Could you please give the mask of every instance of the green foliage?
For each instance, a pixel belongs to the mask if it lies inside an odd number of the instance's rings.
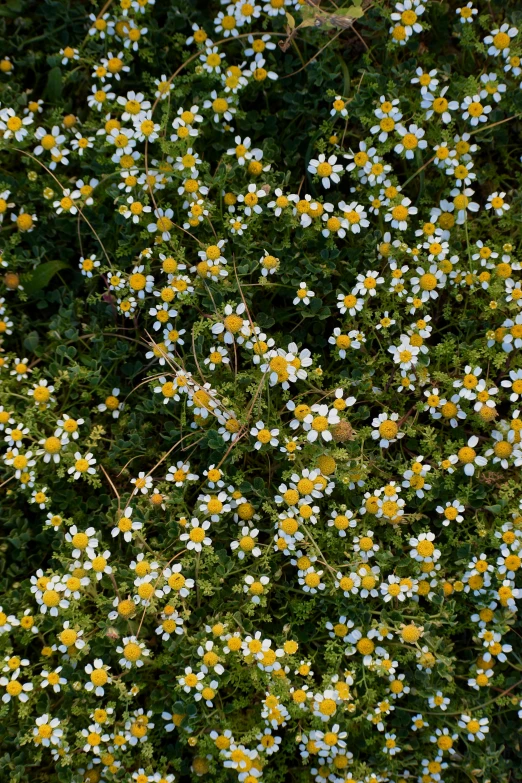
[[[511,2],[481,8],[405,0],[404,4],[294,0],[225,3],[122,0],[96,8],[68,0],[10,0],[0,8],[0,288],[0,430],[5,443],[1,459],[0,622],[0,780],[12,783],[168,783],[178,781],[334,783],[514,781],[522,759],[518,737],[522,701],[519,610],[522,543],[521,426],[522,369],[520,137],[522,107],[520,9]]]

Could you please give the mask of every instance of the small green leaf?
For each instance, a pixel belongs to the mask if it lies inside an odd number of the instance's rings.
[[[30,295],[33,295],[46,286],[57,272],[68,267],[68,266],[65,262],[58,260],[53,260],[39,265],[28,279],[23,281],[24,290]]]
[[[21,0],[8,0],[8,2],[0,8],[0,16],[15,18],[20,16],[23,10],[23,5]]]
[[[54,67],[49,71],[45,95],[51,103],[56,103],[60,98],[62,91],[62,73],[60,67]]]
[[[346,16],[352,18],[360,18],[364,15],[364,11],[360,5],[353,5],[347,8],[340,9],[335,12],[335,16]]]
[[[314,17],[310,17],[305,19],[300,23],[299,28],[304,28],[314,26],[318,26],[317,19]]]
[[[37,346],[39,342],[39,335],[37,331],[31,331],[24,340],[23,343],[24,347],[31,353],[33,353]]]

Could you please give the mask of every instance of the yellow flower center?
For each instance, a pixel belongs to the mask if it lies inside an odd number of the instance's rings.
[[[142,651],[139,645],[133,642],[130,642],[125,645],[123,653],[127,661],[133,662],[138,660],[142,655]]]
[[[510,45],[510,36],[506,33],[502,32],[498,32],[493,39],[493,45],[499,50],[507,49]]]
[[[320,177],[328,177],[331,175],[332,171],[333,170],[331,165],[327,162],[323,162],[319,164],[317,168],[317,172]]]

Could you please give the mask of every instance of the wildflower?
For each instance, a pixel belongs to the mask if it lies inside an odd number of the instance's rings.
[[[297,291],[296,296],[293,301],[294,306],[300,303],[307,305],[310,304],[310,300],[315,296],[314,292],[308,289],[306,282],[301,282]]]
[[[150,650],[147,649],[144,642],[139,642],[135,636],[131,636],[122,638],[122,646],[118,646],[116,650],[117,653],[122,654],[122,657],[119,661],[120,666],[124,668],[131,669],[134,664],[138,668],[144,665],[143,657],[146,657],[150,655]]]
[[[196,691],[201,691],[203,688],[201,681],[205,676],[203,670],[197,673],[193,672],[191,667],[186,667],[184,671],[185,672],[183,676],[178,677],[178,683],[182,686],[185,693],[190,693],[192,689],[196,688]]]
[[[473,127],[488,120],[487,115],[491,112],[492,107],[488,105],[483,105],[480,101],[480,96],[481,95],[466,96],[460,107],[463,112],[462,117],[463,120],[468,120]]]
[[[331,107],[330,116],[340,116],[344,118],[348,118],[348,111],[346,107],[346,103],[340,95],[336,95]]]
[[[152,487],[152,477],[144,472],[139,472],[138,477],[131,479],[131,484],[133,484],[135,488],[134,492],[138,492],[138,491],[142,494],[147,494]]]
[[[119,211],[126,219],[130,219],[134,224],[138,224],[143,215],[151,212],[152,208],[148,205],[144,205],[141,201],[135,199],[131,196],[129,196],[126,201],[129,206],[122,205]]]
[[[109,674],[108,675],[109,666],[105,665],[102,659],[95,659],[93,664],[88,664],[83,668],[89,677],[89,681],[85,685],[85,690],[94,692],[96,696],[104,696],[104,686],[112,681]]]
[[[447,501],[445,506],[437,506],[436,511],[444,516],[442,524],[447,527],[452,522],[462,523],[463,519],[462,512],[464,512],[465,508],[457,499],[453,501]]]
[[[410,551],[410,556],[419,562],[430,562],[438,560],[440,558],[441,554],[440,550],[436,549],[433,543],[435,536],[431,531],[427,533],[422,533],[416,538],[410,538],[409,544],[412,548]]]
[[[444,97],[449,87],[444,87],[437,97],[429,92],[424,93],[421,107],[427,109],[425,117],[428,121],[434,114],[439,116],[446,125],[452,121],[451,111],[458,111],[459,105],[457,101],[449,101]]]
[[[20,702],[24,703],[28,701],[29,697],[27,693],[33,691],[33,684],[29,682],[21,683],[18,679],[20,673],[20,669],[16,669],[12,674],[10,678],[6,677],[0,677],[0,686],[5,688],[6,690],[2,697],[2,703],[8,703],[12,698],[17,698]]]
[[[84,568],[88,570],[92,569],[95,575],[97,580],[101,580],[104,574],[112,574],[112,569],[108,564],[108,559],[111,555],[110,551],[106,550],[102,553],[98,553],[93,549],[87,546],[87,555],[89,559],[85,561]]]
[[[471,23],[473,22],[473,17],[478,13],[477,9],[473,7],[473,2],[467,2],[466,6],[456,9],[456,13],[458,14],[460,18],[459,20],[462,24]]]
[[[388,448],[391,444],[404,437],[404,433],[399,431],[399,427],[397,423],[399,416],[398,412],[390,415],[383,413],[372,421],[372,427],[374,427],[372,434],[372,438],[379,439],[379,446],[382,448]]]
[[[262,214],[262,207],[258,199],[263,198],[267,195],[264,189],[260,188],[255,184],[250,184],[247,189],[247,193],[238,195],[238,201],[244,205],[244,214],[249,218],[253,213],[258,214]]]
[[[146,230],[154,233],[158,230],[163,241],[168,242],[171,235],[170,233],[174,225],[172,219],[174,216],[174,212],[170,209],[163,210],[158,207],[158,208],[154,210],[154,216],[156,219],[156,223],[149,223]]]
[[[334,408],[329,409],[327,405],[315,404],[311,408],[310,413],[306,415],[303,421],[303,428],[307,433],[307,440],[312,443],[319,437],[326,441],[329,441],[333,438],[329,428],[333,425],[338,424],[340,420],[337,410]]]
[[[241,303],[234,308],[232,305],[226,305],[224,311],[224,317],[222,322],[217,323],[212,326],[212,334],[216,336],[223,334],[223,339],[226,344],[230,344],[237,342],[240,344],[244,342],[246,336],[250,336],[250,325],[248,320],[241,318],[246,309],[244,303]]]
[[[489,35],[484,38],[484,44],[488,46],[488,54],[492,56],[502,55],[503,57],[507,57],[510,51],[511,41],[513,39],[517,36],[518,32],[517,28],[508,26],[510,25],[506,23],[499,28],[493,30]]]
[[[404,2],[399,2],[395,4],[395,11],[391,15],[392,21],[396,22],[396,26],[391,28],[392,36],[392,40],[400,45],[404,45],[414,32],[419,33],[423,30],[422,25],[417,21],[419,16],[424,12],[425,8],[419,0],[404,0]]]
[[[51,718],[49,714],[46,713],[35,719],[36,726],[33,730],[33,741],[46,747],[50,747],[51,744],[59,746],[62,741],[63,731],[60,727],[60,720],[57,718]]]
[[[68,680],[59,673],[62,671],[63,667],[59,666],[53,671],[42,670],[41,675],[42,681],[40,686],[44,688],[49,686],[56,693],[61,692],[61,686],[67,684]]]
[[[183,635],[183,620],[171,606],[165,608],[166,610],[162,615],[161,625],[156,628],[156,633],[160,635],[163,641],[168,641],[173,633],[177,635]]]
[[[132,508],[127,507],[124,511],[116,526],[112,529],[111,533],[112,537],[117,537],[121,531],[123,535],[124,540],[128,542],[132,540],[134,532],[141,529],[143,527],[143,523],[137,520],[132,520]]]
[[[478,740],[480,741],[485,739],[485,735],[489,732],[489,722],[487,717],[479,718],[475,718],[465,714],[461,714],[458,724],[467,734],[467,739],[472,742]]]
[[[408,220],[411,215],[417,214],[417,208],[411,205],[411,200],[406,197],[401,197],[400,203],[390,209],[384,216],[385,221],[391,222],[392,227],[403,231],[407,229],[408,225]]]
[[[93,454],[89,452],[82,456],[81,452],[75,452],[74,457],[75,461],[73,465],[69,468],[67,472],[72,475],[74,480],[77,480],[81,477],[86,475],[95,475],[96,469],[92,466],[97,463],[93,455]]]
[[[490,209],[494,211],[497,216],[503,216],[511,207],[504,201],[505,193],[494,192],[488,197],[486,205],[486,209]]]
[[[467,445],[460,448],[456,455],[459,459],[460,463],[464,465],[464,473],[469,476],[473,475],[475,471],[475,466],[483,467],[487,464],[488,460],[484,457],[477,455],[475,448],[479,440],[477,436],[472,436],[467,440]]]
[[[3,138],[7,140],[13,137],[17,142],[21,142],[27,136],[28,132],[27,126],[33,123],[33,116],[27,116],[22,118],[18,116],[12,108],[4,108],[0,110],[0,130],[3,131]]]
[[[343,171],[343,166],[337,163],[337,156],[333,155],[329,156],[327,160],[325,154],[320,154],[317,159],[311,159],[308,166],[308,171],[314,175],[319,177],[324,188],[329,189],[332,182],[336,184],[340,182],[339,172]]]
[[[210,109],[214,112],[213,119],[215,123],[226,122],[232,121],[233,115],[236,111],[235,107],[229,99],[222,97],[218,97],[217,91],[213,90],[210,95],[211,100],[207,99],[203,104],[203,109]]]
[[[100,261],[95,259],[97,255],[93,254],[87,258],[80,257],[78,265],[82,275],[92,279],[93,276],[93,270],[100,266]]]
[[[257,450],[261,449],[263,445],[269,445],[273,447],[277,446],[279,443],[277,436],[280,430],[276,428],[271,430],[267,429],[262,421],[258,421],[255,426],[250,430],[250,434],[257,439],[253,447]]]
[[[377,271],[370,271],[357,275],[357,283],[352,293],[355,297],[357,294],[375,296],[377,292],[377,286],[384,282],[384,278],[379,276]]]
[[[428,704],[431,709],[439,709],[445,712],[450,703],[450,698],[445,696],[442,691],[437,691],[434,696],[430,696],[428,699]]]
[[[180,535],[180,541],[187,541],[186,545],[189,550],[193,549],[197,552],[201,552],[204,545],[205,546],[209,546],[212,542],[210,538],[206,535],[206,531],[210,528],[210,521],[206,520],[201,524],[197,518],[192,518],[189,525],[187,525],[188,532]]]

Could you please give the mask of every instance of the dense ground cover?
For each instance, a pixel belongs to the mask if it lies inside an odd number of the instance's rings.
[[[522,14],[517,3],[341,3],[280,0],[228,3],[122,0],[99,6],[78,2],[8,0],[0,9],[0,333],[1,527],[0,596],[0,777],[1,781],[165,783],[182,780],[350,783],[520,780],[521,635],[522,463],[522,311],[520,166]]]

